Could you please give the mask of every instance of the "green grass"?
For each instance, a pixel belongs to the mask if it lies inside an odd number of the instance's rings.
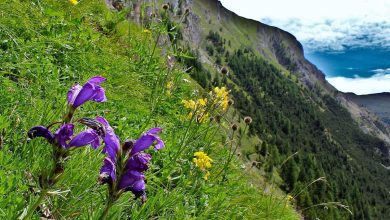
[[[134,200],[131,193],[125,193],[110,211],[110,219],[191,219],[195,218],[206,219],[299,219],[298,215],[283,196],[263,193],[263,188],[250,183],[257,181],[251,171],[242,170],[239,159],[234,158],[224,182],[214,176],[221,170],[229,152],[225,146],[229,123],[199,125],[191,124],[186,119],[187,111],[182,107],[181,100],[190,98],[194,89],[199,87],[193,82],[187,83],[182,79],[188,78],[178,63],[172,72],[167,67],[159,49],[151,57],[151,53],[158,34],[154,31],[151,36],[141,32],[141,28],[126,21],[124,13],[115,13],[106,9],[102,1],[82,1],[76,6],[72,6],[65,1],[43,0],[24,1],[8,0],[0,2],[0,93],[2,101],[0,105],[0,134],[4,142],[0,154],[0,219],[14,219],[38,199],[36,180],[41,173],[51,167],[51,146],[42,139],[27,140],[27,131],[34,125],[46,125],[59,120],[66,111],[66,93],[75,81],[83,82],[93,75],[101,75],[109,79],[103,84],[109,101],[105,103],[89,102],[76,112],[75,118],[103,116],[109,120],[121,140],[135,138],[151,127],[159,126],[165,129],[162,135],[167,147],[159,152],[149,151],[153,156],[151,168],[146,174],[148,200],[144,205]],[[98,150],[86,147],[73,150],[66,164],[64,175],[43,202],[57,219],[98,219],[105,205],[106,186],[97,185],[97,179],[104,155]],[[203,148],[214,160],[210,178],[206,182],[192,162],[193,153]],[[175,81],[175,88],[170,96],[166,95],[165,83],[170,80]],[[42,215],[37,210],[33,218],[37,219]],[[188,126],[190,130],[185,137],[185,131]]]

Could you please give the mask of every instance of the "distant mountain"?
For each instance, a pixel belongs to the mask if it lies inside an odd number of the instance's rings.
[[[390,125],[390,93],[382,93],[366,95],[357,95],[353,93],[346,93],[345,96],[350,100],[354,102],[360,106],[366,108],[373,113],[374,113],[384,122],[389,125]]]

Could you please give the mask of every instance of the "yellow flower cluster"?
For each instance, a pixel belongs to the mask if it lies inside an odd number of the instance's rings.
[[[217,111],[219,115],[220,111],[225,112],[229,106],[229,93],[226,87],[215,87],[209,94],[208,98],[202,98],[195,100],[183,100],[182,102],[185,108],[192,110],[188,115],[189,120],[195,115],[196,120],[201,123],[205,122],[209,119],[210,115]]]
[[[185,108],[189,109],[192,111],[188,114],[188,118],[191,119],[195,113],[196,120],[201,123],[206,122],[209,117],[209,112],[208,114],[206,109],[207,103],[207,98],[203,98],[199,99],[195,100],[197,101],[191,100],[183,100],[182,102]]]
[[[294,201],[294,197],[290,195],[287,195],[286,200],[288,201],[285,203],[285,207],[288,207],[289,205],[289,203],[293,203]]]
[[[210,172],[206,170],[210,168],[211,168],[212,165],[211,164],[213,161],[207,154],[202,151],[197,151],[199,152],[195,152],[194,155],[193,161],[197,167],[204,172],[205,172],[204,179],[207,180],[210,175]]]
[[[228,109],[229,103],[228,105],[229,99],[229,93],[225,86],[220,88],[219,87],[215,87],[213,91],[211,93],[212,96],[214,97],[215,101],[214,103],[223,111],[225,111]]]
[[[69,0],[69,3],[73,5],[77,5],[78,3],[78,1],[76,0]]]

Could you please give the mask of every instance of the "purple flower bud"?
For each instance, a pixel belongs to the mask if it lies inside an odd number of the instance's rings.
[[[32,128],[28,131],[28,137],[31,139],[33,139],[37,137],[42,137],[46,138],[49,142],[52,142],[54,140],[54,136],[50,131],[48,128],[41,126],[36,126]]]
[[[68,104],[72,106],[75,109],[86,102],[90,100],[92,100],[96,102],[105,102],[107,99],[105,95],[105,91],[101,86],[100,88],[100,84],[106,80],[104,77],[98,76],[97,76],[90,78],[87,82],[87,83],[82,86],[78,85],[80,84],[75,84],[68,92],[67,96]]]

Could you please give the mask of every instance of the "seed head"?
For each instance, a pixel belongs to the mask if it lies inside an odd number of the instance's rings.
[[[238,129],[238,125],[234,123],[234,124],[231,125],[231,129],[234,131],[236,131]]]
[[[244,122],[248,125],[252,123],[252,118],[248,116],[247,115],[244,119]]]
[[[217,115],[216,117],[215,115],[215,119],[217,123],[220,123],[222,118],[221,115]]]
[[[226,75],[230,72],[229,71],[227,67],[222,67],[221,70],[221,74]]]
[[[164,10],[168,10],[169,8],[169,4],[163,4],[163,6],[162,6]]]

